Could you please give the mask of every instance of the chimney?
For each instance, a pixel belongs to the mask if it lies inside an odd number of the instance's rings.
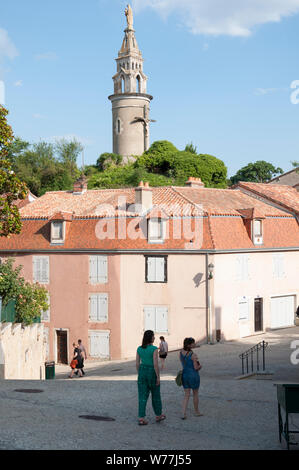
[[[84,176],[86,175],[81,175],[78,180],[75,181],[73,185],[73,194],[80,194],[84,193],[87,189],[87,178]]]
[[[193,177],[189,177],[188,181],[184,184],[188,187],[195,188],[204,188],[205,186],[201,179],[199,178]]]
[[[143,209],[147,210],[151,209],[153,205],[152,196],[152,188],[150,188],[149,183],[145,181],[145,185],[142,180],[138,186],[135,190],[135,203],[136,205],[140,205],[144,208]]]

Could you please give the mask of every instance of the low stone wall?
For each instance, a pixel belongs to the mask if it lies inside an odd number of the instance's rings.
[[[20,324],[6,323],[0,323],[0,379],[21,380],[41,380],[45,379],[45,350],[43,330],[44,324],[35,324],[25,327]]]

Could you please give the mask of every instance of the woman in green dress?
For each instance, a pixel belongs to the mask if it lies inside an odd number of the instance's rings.
[[[158,363],[158,348],[153,345],[155,339],[154,332],[148,329],[144,334],[142,344],[137,350],[136,357],[136,367],[138,375],[138,388],[139,410],[139,416],[138,425],[147,425],[148,421],[145,419],[147,402],[150,392],[152,396],[152,404],[156,417],[156,422],[160,422],[167,417],[162,413],[162,407],[160,391],[160,377]]]

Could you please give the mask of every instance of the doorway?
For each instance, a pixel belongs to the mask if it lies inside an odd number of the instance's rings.
[[[56,330],[57,340],[57,363],[68,364],[68,346],[67,348],[68,342],[68,335],[67,331],[63,330]]]
[[[263,331],[263,299],[261,298],[258,298],[254,299],[254,314],[255,328],[255,332]]]

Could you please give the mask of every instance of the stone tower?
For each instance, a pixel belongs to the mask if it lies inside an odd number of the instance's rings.
[[[116,60],[117,66],[117,73],[113,76],[114,86],[114,94],[108,97],[112,104],[113,134],[113,153],[124,156],[126,161],[130,160],[134,156],[140,155],[149,148],[149,129],[150,121],[149,117],[150,103],[153,97],[147,94],[147,77],[143,71],[143,61],[142,54],[138,47],[133,26],[133,13],[129,4],[125,11],[127,19],[127,27],[124,32],[125,36]]]

